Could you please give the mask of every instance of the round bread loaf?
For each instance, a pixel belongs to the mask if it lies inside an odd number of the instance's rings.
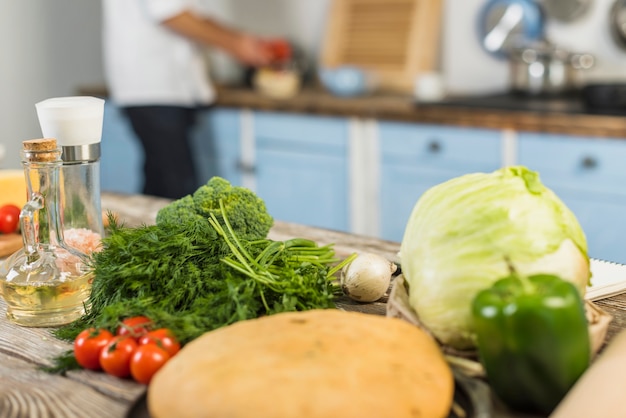
[[[148,409],[152,417],[271,418],[327,418],[331,417],[358,418],[406,417],[435,418],[448,416],[453,399],[454,379],[451,370],[433,339],[418,328],[399,319],[330,309],[278,314],[242,322],[207,333],[188,344],[155,375],[148,389]]]

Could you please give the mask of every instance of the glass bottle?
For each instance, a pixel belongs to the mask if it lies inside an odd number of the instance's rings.
[[[35,104],[43,136],[57,139],[62,151],[61,157],[62,163],[60,174],[61,198],[66,242],[71,245],[87,253],[96,249],[103,234],[100,185],[100,173],[101,139],[104,109],[104,99],[86,96],[73,96],[48,99]]]
[[[56,326],[72,322],[84,314],[85,304],[90,294],[93,276],[87,255],[66,244],[64,237],[63,219],[61,214],[59,174],[61,163],[61,152],[55,139],[36,139],[23,142],[22,158],[29,198],[20,215],[20,225],[24,247],[8,258],[0,268],[0,291],[7,304],[7,318],[20,325],[37,327]]]

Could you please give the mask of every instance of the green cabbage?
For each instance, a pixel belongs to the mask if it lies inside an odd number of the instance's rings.
[[[521,274],[551,273],[573,282],[583,295],[590,278],[589,262],[585,235],[575,216],[555,194],[541,183],[538,173],[521,166],[505,167],[492,173],[474,173],[455,178],[431,188],[420,197],[411,214],[401,243],[400,256],[403,274],[409,285],[409,301],[422,323],[442,343],[457,349],[475,348],[475,338],[472,327],[470,309],[471,301],[478,291],[490,286],[498,279],[508,275],[511,265]]]

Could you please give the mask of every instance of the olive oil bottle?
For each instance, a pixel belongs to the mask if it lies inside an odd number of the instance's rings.
[[[20,224],[24,247],[8,258],[0,268],[0,293],[6,302],[8,319],[20,325],[37,327],[56,326],[72,322],[84,314],[87,301],[90,295],[93,274],[88,265],[88,255],[66,244],[63,235],[63,213],[60,201],[59,171],[61,164],[61,151],[58,147],[56,139],[47,139],[23,141],[22,159],[27,185],[28,201],[21,211]]]

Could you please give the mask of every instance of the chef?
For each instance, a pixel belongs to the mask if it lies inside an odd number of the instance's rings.
[[[260,38],[225,25],[213,18],[202,14],[197,0],[103,0],[103,33],[105,72],[111,100],[123,110],[144,151],[144,179],[143,194],[175,199],[191,193],[199,186],[191,150],[191,134],[198,110],[213,103],[216,93],[208,76],[209,72],[202,50],[203,46],[217,48],[229,54],[242,63],[251,66],[260,66],[269,63],[270,53],[265,42]]]

